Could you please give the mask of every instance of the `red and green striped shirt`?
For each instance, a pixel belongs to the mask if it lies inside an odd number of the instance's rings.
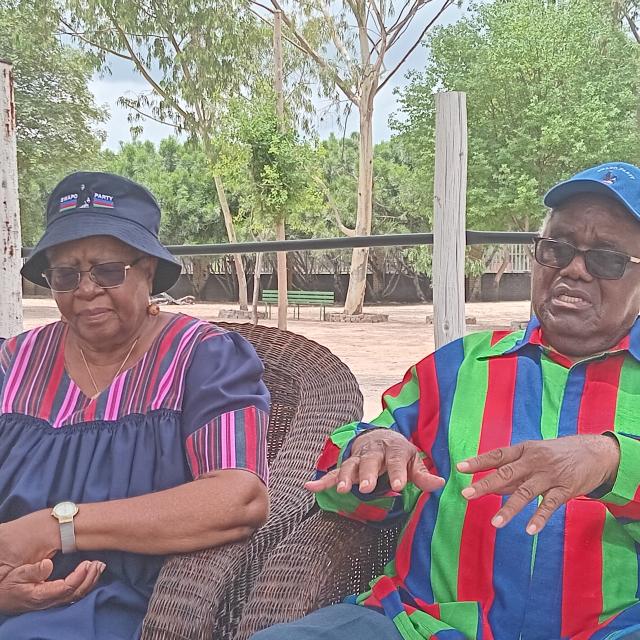
[[[409,515],[393,559],[356,602],[385,612],[406,640],[430,639],[529,640],[640,638],[639,564],[640,518],[640,320],[612,351],[574,364],[543,346],[538,322],[534,318],[525,332],[479,332],[445,346],[412,367],[402,382],[383,394],[383,413],[370,423],[351,423],[334,431],[318,463],[318,478],[348,456],[353,439],[366,428],[385,427],[399,431],[426,454],[425,463],[448,481],[442,490],[427,495],[409,484],[401,494],[380,491],[368,496],[356,491],[340,495],[332,489],[317,495],[321,507],[359,520],[381,524]],[[550,439],[575,434],[597,434],[614,431],[621,447],[621,461],[614,488],[599,499],[580,497],[559,508],[539,535],[529,536],[524,529],[538,502],[534,501],[504,529],[495,529],[489,522],[506,498],[494,494],[467,503],[460,491],[477,478],[457,472],[454,464],[473,455],[528,440]]]

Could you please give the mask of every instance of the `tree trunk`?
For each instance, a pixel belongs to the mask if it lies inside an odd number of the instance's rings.
[[[191,260],[193,269],[192,279],[192,283],[195,293],[196,298],[201,301],[203,291],[210,274],[209,269],[209,258],[206,256],[192,256]]]
[[[258,324],[258,304],[260,285],[260,278],[262,270],[263,253],[259,251],[256,255],[254,270],[253,290],[252,301],[252,322],[254,326]]]
[[[377,88],[377,79],[372,71],[365,79],[362,85],[362,94],[359,111],[359,163],[356,236],[366,236],[371,234],[372,222],[373,159],[373,102]],[[353,315],[362,313],[366,286],[366,280],[369,248],[354,248],[352,254],[349,283],[344,310],[345,314]]]
[[[371,287],[371,293],[374,301],[379,302],[383,299],[385,291],[385,272],[386,262],[384,253],[384,249],[380,250],[372,249],[369,255],[369,261],[372,270]]]
[[[287,319],[288,303],[287,290],[288,286],[287,279],[287,252],[277,252],[277,278],[278,300],[278,329],[283,330],[287,330]],[[286,240],[285,223],[284,218],[280,217],[276,224],[276,240]]]
[[[221,178],[215,174],[214,179],[216,190],[223,215],[228,237],[230,243],[236,243],[237,239],[232,217]],[[248,310],[248,298],[246,276],[241,254],[233,254],[235,265],[236,276],[238,281],[238,299],[240,310]]]

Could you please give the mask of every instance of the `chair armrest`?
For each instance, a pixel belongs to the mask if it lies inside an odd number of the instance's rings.
[[[247,543],[237,543],[187,554],[172,556],[165,562],[156,584],[143,625],[141,640],[203,640],[211,638],[211,632],[219,611],[224,605],[223,597],[227,592],[227,587],[234,575],[243,567]]]
[[[262,565],[263,557],[284,537],[294,530],[303,516],[313,508],[313,496],[301,486],[301,470],[291,469],[290,476],[284,475],[274,478],[270,492],[271,507],[268,522],[245,542],[169,557],[159,574],[144,622],[142,640],[209,640],[213,638],[229,640],[241,618],[243,608]],[[309,468],[304,474],[310,480],[313,476],[313,471]]]
[[[339,602],[350,594],[363,592],[372,578],[380,574],[395,548],[399,525],[386,529],[378,529],[331,514],[316,512],[302,523],[270,553],[247,601],[235,640],[246,640],[259,630],[280,622],[285,622],[297,619],[318,608]]]

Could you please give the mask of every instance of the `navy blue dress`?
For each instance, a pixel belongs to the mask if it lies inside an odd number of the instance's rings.
[[[253,472],[267,482],[266,449],[269,397],[262,380],[263,366],[251,345],[238,335],[181,314],[172,318],[142,359],[121,374],[97,398],[86,397],[65,371],[63,353],[66,325],[56,322],[5,341],[0,350],[0,522],[9,521],[68,499],[81,505],[141,495],[178,486],[214,469],[237,468]],[[105,561],[107,567],[93,591],[72,605],[12,616],[0,616],[0,640],[129,640],[138,637],[153,587],[164,558],[116,551],[56,555],[52,579],[65,577],[84,559]]]

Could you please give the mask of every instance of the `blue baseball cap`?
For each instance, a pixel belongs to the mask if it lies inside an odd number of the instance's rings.
[[[609,162],[588,169],[578,173],[569,179],[556,185],[549,190],[544,197],[544,204],[551,208],[558,207],[569,198],[576,195],[587,193],[593,193],[611,197],[618,201],[632,214],[640,221],[640,168],[626,162]]]
[[[165,291],[176,283],[181,273],[181,265],[159,241],[158,236],[161,215],[159,206],[153,195],[144,187],[122,176],[101,172],[76,172],[66,177],[55,187],[48,200],[46,212],[46,230],[21,271],[22,275],[31,282],[48,288],[48,284],[42,274],[48,266],[45,250],[60,244],[93,236],[103,235],[113,237],[130,246],[158,259],[151,295]]]

